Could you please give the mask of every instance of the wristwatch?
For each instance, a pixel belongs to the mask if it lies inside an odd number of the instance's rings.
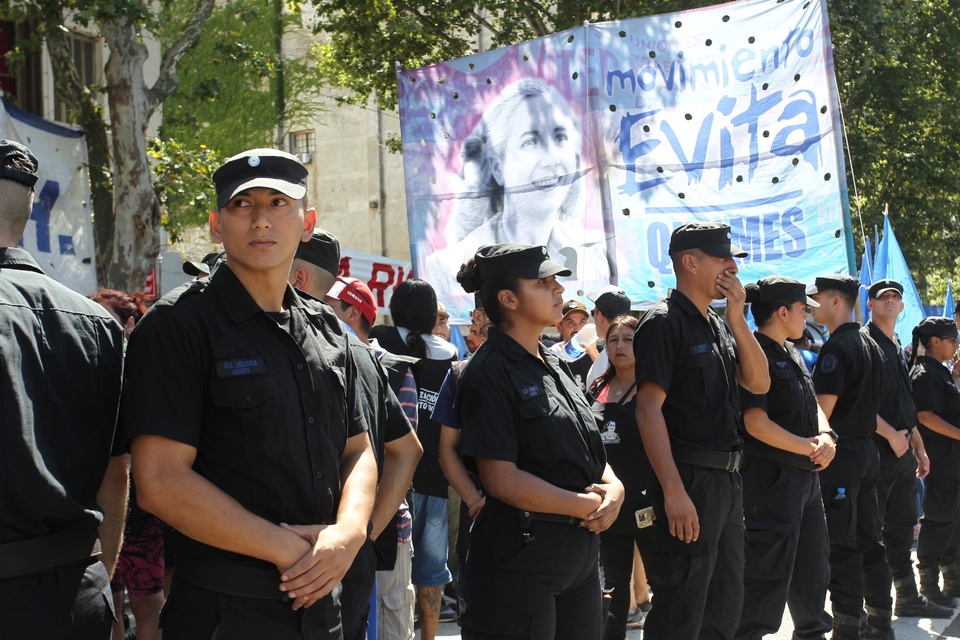
[[[822,434],[826,434],[830,436],[833,440],[835,445],[839,442],[839,435],[832,429],[828,429],[828,430],[820,432]]]

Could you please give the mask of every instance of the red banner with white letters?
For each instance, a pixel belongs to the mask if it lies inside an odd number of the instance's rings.
[[[375,297],[379,314],[390,315],[389,304],[391,297],[397,286],[405,280],[413,277],[411,263],[395,259],[355,251],[348,249],[342,249],[338,275],[344,277],[352,277],[360,279],[369,286]]]

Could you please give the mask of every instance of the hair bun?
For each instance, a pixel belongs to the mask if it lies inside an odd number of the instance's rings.
[[[759,286],[755,283],[746,283],[744,287],[746,294],[746,303],[752,304],[760,301],[761,296]]]
[[[466,293],[474,293],[480,289],[481,282],[479,270],[472,257],[470,260],[462,265],[457,274],[456,278]]]

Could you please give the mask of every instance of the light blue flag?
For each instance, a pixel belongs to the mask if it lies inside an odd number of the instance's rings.
[[[885,214],[883,236],[878,247],[873,276],[873,282],[883,279],[894,279],[904,287],[903,295],[904,309],[901,313],[896,324],[895,331],[903,346],[912,343],[912,330],[925,316],[920,297],[890,222],[889,216]]]
[[[868,321],[869,310],[867,306],[868,292],[869,288],[873,281],[872,277],[874,266],[873,254],[870,239],[865,237],[864,254],[863,252],[858,278],[861,284],[859,292],[860,317],[864,323]]]
[[[943,315],[949,317],[954,314],[955,306],[952,289],[952,282],[948,282],[944,308]]]

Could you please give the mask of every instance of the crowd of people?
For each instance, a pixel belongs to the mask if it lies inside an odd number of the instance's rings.
[[[850,276],[827,273],[810,284],[776,275],[743,285],[734,259],[746,257],[723,223],[690,223],[673,231],[669,249],[677,282],[666,298],[640,313],[613,283],[586,296],[594,308],[563,295],[569,269],[551,259],[546,246],[504,243],[483,246],[456,272],[456,282],[476,300],[463,355],[452,343],[448,312],[429,282],[411,278],[397,287],[389,304],[390,324],[376,324],[381,308],[363,280],[338,276],[341,249],[335,236],[318,228],[306,195],[306,169],[295,156],[271,149],[253,149],[228,159],[213,176],[217,197],[209,228],[225,251],[183,266],[195,279],[146,308],[141,296],[103,289],[91,301],[55,283],[17,243],[30,215],[39,162],[22,143],[0,140],[0,355],[8,380],[0,397],[5,463],[0,476],[0,636],[15,638],[124,638],[120,611],[126,589],[139,638],[413,639],[433,640],[441,620],[458,620],[464,639],[621,640],[638,626],[649,640],[712,638],[758,639],[777,631],[788,607],[798,639],[894,639],[892,617],[949,618],[960,603],[960,405],[956,367],[958,332],[954,318],[928,317],[914,329],[909,361],[893,330],[903,308],[901,283],[882,279],[868,289],[870,320],[863,327],[853,319],[860,282]],[[818,356],[800,353],[809,315],[830,333]],[[919,517],[916,572],[910,557]]]

